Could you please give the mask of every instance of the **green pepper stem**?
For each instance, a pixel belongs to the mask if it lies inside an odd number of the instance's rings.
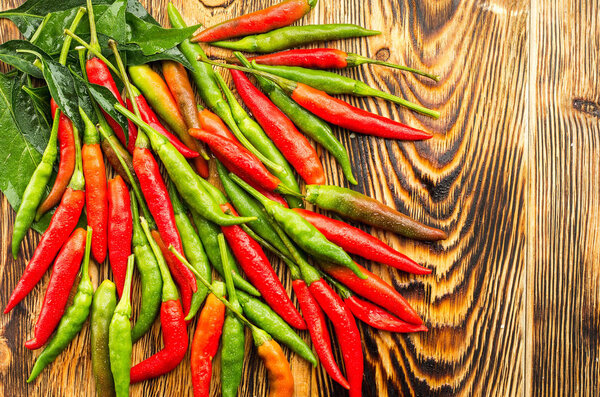
[[[141,116],[132,88],[132,86],[128,78],[126,70],[121,57],[118,50],[116,41],[110,39],[108,43],[110,47],[114,54],[122,81],[123,81],[128,96],[131,102],[135,115],[141,118]]]
[[[438,82],[440,78],[436,75],[413,68],[403,65],[395,64],[366,57],[353,53],[348,53],[346,60],[349,66],[358,66],[364,64],[372,64],[384,66],[401,70],[426,77]]]
[[[156,242],[152,236],[149,228],[148,223],[144,217],[140,217],[140,223],[152,250],[157,261],[163,282],[162,293],[162,302],[179,300],[179,294],[173,280],[164,258]]]
[[[319,272],[323,278],[324,278],[337,289],[338,293],[343,299],[347,299],[351,297],[353,294],[350,290],[343,285],[327,274],[320,271]]]
[[[268,198],[255,189],[240,178],[236,175],[232,173],[229,173],[229,177],[241,187],[245,190],[256,199],[264,206],[273,205],[275,204],[280,205],[280,204]]]
[[[90,226],[87,226],[86,242],[83,263],[81,269],[81,279],[85,281],[90,281],[89,270],[89,266],[91,250],[91,246],[93,230]]]
[[[233,281],[232,272],[232,267],[227,254],[227,247],[223,233],[219,233],[217,237],[218,241],[219,248],[223,269],[223,275],[225,279],[226,286],[229,299],[233,306],[237,306],[239,305]]]
[[[65,65],[72,40],[71,36],[64,39],[59,58],[59,62],[61,65]],[[84,7],[80,7],[72,23],[69,28],[70,31],[74,31],[77,27],[83,16],[86,12],[86,9]]]
[[[365,84],[361,82],[356,85],[356,94],[361,95],[372,96],[382,98],[400,105],[414,111],[431,117],[437,120],[440,116],[440,112],[433,110],[399,97],[390,93],[378,90]]]
[[[73,132],[75,151],[75,169],[72,176],[68,186],[75,190],[85,190],[85,182],[84,175],[82,169],[81,140],[80,142],[79,132],[75,126],[73,126]]]
[[[64,34],[69,36],[73,38],[77,42],[84,47],[95,56],[101,60],[118,76],[120,76],[119,70],[99,51],[90,46],[90,45],[69,29],[65,29]]]
[[[36,30],[30,39],[30,43],[35,44],[35,43],[41,34],[52,14],[48,13],[43,19],[41,23]],[[3,14],[4,17],[7,14]]]
[[[101,50],[98,40],[95,20],[93,7],[92,0],[87,0],[86,5],[88,12],[89,21],[90,35],[90,46],[95,49],[99,51]],[[88,59],[91,58],[91,54],[92,53],[88,52]]]
[[[131,297],[131,284],[134,267],[134,261],[135,255],[133,254],[128,257],[127,263],[126,274],[123,291],[120,300],[115,309],[115,313],[118,311],[122,313],[130,314],[131,310],[130,295]]]

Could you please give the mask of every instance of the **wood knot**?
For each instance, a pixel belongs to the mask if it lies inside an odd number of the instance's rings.
[[[600,104],[590,101],[578,98],[574,98],[572,103],[574,108],[579,111],[583,112],[595,117],[600,118]]]
[[[8,370],[12,361],[12,352],[10,348],[7,343],[7,339],[3,338],[0,338],[0,373],[6,373]]]
[[[377,51],[374,58],[380,61],[388,61],[390,57],[390,52],[389,48],[385,47],[383,47]]]
[[[198,1],[206,7],[214,8],[217,7],[226,7],[231,4],[233,0],[200,0]]]

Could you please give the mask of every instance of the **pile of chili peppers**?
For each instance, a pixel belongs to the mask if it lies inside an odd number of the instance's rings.
[[[269,376],[270,396],[292,396],[295,383],[281,343],[313,365],[320,363],[332,379],[356,397],[362,394],[363,362],[361,339],[356,319],[380,330],[403,333],[428,331],[419,315],[394,287],[355,262],[351,254],[421,276],[432,272],[378,239],[341,219],[349,219],[417,240],[435,241],[447,238],[446,232],[423,224],[371,198],[348,188],[327,185],[320,157],[308,138],[317,142],[338,161],[349,183],[357,184],[348,154],[329,124],[380,137],[407,140],[429,139],[432,134],[355,107],[330,95],[343,94],[380,97],[437,119],[439,113],[359,82],[321,69],[340,69],[366,64],[384,65],[438,80],[433,74],[332,49],[288,49],[302,44],[379,34],[355,25],[289,26],[315,7],[317,0],[287,0],[260,11],[235,18],[203,30],[178,46],[193,68],[189,70],[173,60],[161,62],[162,75],[148,65],[125,66],[113,39],[102,49],[96,36],[93,9],[89,0],[87,8],[81,8],[66,33],[59,61],[64,66],[73,39],[85,48],[79,50],[82,76],[89,82],[106,88],[115,102],[111,113],[92,100],[94,115],[79,107],[85,130],[79,131],[53,100],[51,104],[54,122],[46,151],[25,192],[15,220],[11,252],[17,257],[20,244],[34,219],[55,207],[51,221],[3,311],[8,313],[32,291],[53,263],[52,272],[27,349],[43,348],[27,382],[32,381],[64,350],[90,317],[92,362],[97,395],[129,395],[129,384],[164,375],[179,365],[188,350],[188,332],[194,327],[190,361],[194,396],[209,396],[213,361],[221,341],[221,386],[223,396],[236,396],[244,363],[245,327],[249,329]],[[139,363],[132,363],[131,347],[147,333],[158,316],[162,330],[164,348]],[[210,62],[198,42],[249,52],[287,51],[247,58],[237,51],[229,63]],[[108,258],[114,281],[104,280],[94,292],[88,272],[90,255],[100,264]],[[275,271],[267,251],[289,270],[299,309]],[[229,67],[237,93],[254,118],[245,109],[213,66]],[[89,18],[90,43],[73,33],[87,12]],[[134,266],[141,277],[141,298],[132,303],[131,287]],[[171,3],[167,14],[174,29],[187,26],[179,13]],[[48,195],[43,197],[59,152],[58,173]],[[332,324],[342,360],[336,362],[328,322]],[[336,213],[334,218],[303,208],[305,204]],[[128,119],[127,129],[110,115],[116,110]],[[189,75],[194,82],[205,107],[198,106]],[[118,175],[108,180],[105,158]],[[77,293],[69,306],[69,296],[79,274]],[[77,226],[85,207],[87,230]],[[307,331],[315,351],[298,335]],[[132,305],[141,306],[132,326]],[[303,195],[294,172],[306,183]],[[106,50],[113,50],[114,63],[105,58]],[[213,279],[213,269],[225,282]],[[117,87],[117,82],[124,87],[124,97]]]

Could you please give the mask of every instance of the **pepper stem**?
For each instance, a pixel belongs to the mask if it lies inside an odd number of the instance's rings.
[[[115,312],[119,311],[122,313],[126,313],[129,317],[131,310],[131,305],[130,301],[131,291],[131,284],[134,267],[134,261],[135,255],[133,254],[128,257],[127,263],[126,274],[123,291],[120,300],[115,309]]]
[[[65,65],[72,40],[71,36],[64,39],[59,58],[59,62],[61,65]],[[77,27],[83,16],[86,12],[86,9],[84,7],[80,7],[72,23],[69,28],[69,30],[74,31]]]
[[[88,281],[90,280],[89,271],[89,266],[91,250],[91,246],[93,230],[90,226],[87,226],[86,243],[84,256],[83,263],[81,269],[81,278]]]
[[[131,102],[135,115],[141,118],[141,116],[132,88],[132,86],[127,76],[127,73],[121,57],[118,50],[116,41],[111,39],[108,43],[114,54],[122,81],[123,81],[128,96]]]
[[[164,258],[156,242],[151,234],[148,223],[144,217],[140,217],[140,223],[152,250],[157,261],[163,282],[162,293],[162,301],[164,302],[179,299],[179,294],[173,280]]]
[[[248,184],[236,175],[232,173],[229,173],[229,177],[241,187],[245,190],[256,199],[264,206],[272,205],[276,204],[279,205],[281,204],[274,202],[276,201],[271,200],[265,196]]]
[[[95,21],[94,12],[93,7],[92,0],[86,0],[86,6],[88,13],[90,33],[90,47],[91,47],[99,51],[101,50],[98,40]],[[88,52],[88,59],[91,58],[91,52]]]
[[[346,59],[349,66],[358,66],[364,64],[372,64],[384,66],[401,70],[426,77],[438,82],[440,78],[436,75],[403,65],[395,64],[366,57],[353,53],[348,53]]]
[[[64,34],[73,38],[77,42],[105,63],[115,74],[120,75],[118,69],[100,52],[90,46],[90,45],[69,29],[65,29]]]
[[[48,13],[43,19],[41,23],[36,30],[30,39],[30,43],[35,44],[35,43],[41,34],[52,14]],[[17,69],[12,69],[15,70]]]

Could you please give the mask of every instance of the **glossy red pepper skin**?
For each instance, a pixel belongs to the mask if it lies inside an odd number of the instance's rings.
[[[126,106],[118,90],[114,80],[107,65],[103,61],[96,57],[89,59],[86,63],[86,71],[89,82],[95,84],[103,86],[110,90],[121,105]],[[128,138],[119,123],[116,121],[102,109],[102,112],[107,121],[123,145],[132,153],[137,136],[137,127],[130,121],[128,121]]]
[[[378,239],[363,231],[344,222],[330,218],[312,211],[301,209],[293,209],[318,229],[328,240],[341,247],[347,252],[376,262],[383,263],[404,271],[415,274],[427,274],[431,273],[431,269],[424,268],[403,254],[394,249]]]
[[[310,291],[334,326],[344,361],[347,378],[350,386],[349,394],[352,397],[362,396],[362,382],[364,371],[364,366],[360,333],[357,327],[355,320],[350,311],[341,299],[323,279],[312,282],[309,286]]]
[[[273,269],[260,245],[245,232],[240,226],[235,225],[233,226],[222,226],[221,228],[240,266],[252,284],[257,288],[268,305],[289,324],[294,327],[301,330],[306,329],[306,323],[298,311],[293,304],[281,282]],[[227,204],[226,207],[233,215],[237,216],[237,214],[231,205]]]
[[[132,367],[130,373],[130,379],[131,383],[135,383],[160,376],[169,372],[175,368],[183,360],[188,348],[188,337],[187,330],[181,305],[179,300],[168,300],[161,304],[160,318],[162,330],[164,348],[152,356]]]
[[[45,213],[59,203],[69,183],[75,167],[75,143],[73,133],[73,125],[71,121],[66,115],[61,112],[59,116],[58,137],[60,153],[60,160],[57,175],[53,186],[49,194],[39,206],[35,217],[38,219]],[[54,114],[58,106],[52,98],[51,101],[51,113]]]
[[[316,150],[312,147],[306,137],[299,132],[291,120],[286,116],[259,90],[252,84],[245,74],[236,70],[231,70],[234,83],[239,94],[265,132],[273,141],[277,147],[305,181],[310,184],[325,184],[325,178],[324,171]]]
[[[93,228],[91,250],[92,254],[98,263],[102,263],[106,257],[108,245],[108,237],[107,233],[108,225],[108,208],[106,171],[102,151],[99,143],[93,144],[84,144],[82,148],[82,157],[83,171],[86,183],[86,212],[88,223]]]
[[[171,144],[186,158],[195,158],[199,156],[199,153],[187,147],[174,135],[161,124],[153,110],[151,109],[143,95],[139,95],[135,98],[142,120],[168,139]],[[134,112],[131,100],[127,97],[127,107],[130,111]]]
[[[8,313],[17,304],[31,291],[43,276],[57,254],[76,226],[85,203],[85,191],[77,190],[68,187],[63,196],[60,204],[53,215],[49,226],[43,234],[41,239],[37,247],[22,276],[9,299],[7,306],[3,313]]]
[[[423,325],[415,325],[403,321],[376,305],[353,295],[343,300],[356,318],[375,328],[389,332],[406,333],[428,331],[427,327]]]
[[[248,58],[262,64],[278,66],[279,65],[303,67],[313,69],[342,69],[348,66],[347,58],[348,54],[341,50],[330,48],[317,48],[315,49],[294,49],[271,54],[267,54],[250,58]]]
[[[307,324],[313,346],[317,353],[319,360],[325,369],[329,376],[343,387],[349,390],[350,386],[335,361],[332,350],[330,336],[327,327],[325,316],[317,301],[311,294],[304,280],[298,279],[293,281],[293,289],[295,293]]]
[[[328,274],[346,286],[357,294],[386,309],[408,323],[421,326],[423,322],[417,313],[399,293],[394,288],[379,277],[361,266],[357,265],[362,272],[367,276],[367,279],[361,279],[355,275],[351,270],[346,271],[344,267],[327,264],[323,264],[322,268]]]
[[[31,350],[37,349],[43,346],[48,340],[54,331],[61,319],[68,301],[71,290],[77,276],[84,253],[87,233],[84,229],[79,228],[74,231],[57,256],[46,291],[38,319],[35,326],[34,337],[25,343],[25,347]]]
[[[108,181],[108,197],[109,211],[108,238],[109,260],[118,294],[121,296],[125,282],[128,258],[131,254],[132,228],[132,218],[130,196],[127,186],[122,178],[118,174],[115,178]]]
[[[364,110],[353,106],[339,99],[332,97],[323,91],[311,87],[301,83],[297,83],[296,87],[292,92],[291,96],[298,104],[319,117],[333,124],[359,133],[376,136],[384,138],[404,140],[421,140],[431,138],[433,134],[413,128],[385,117]]]
[[[202,129],[210,133],[232,140],[238,140],[231,132],[225,124],[220,117],[213,113],[206,108],[198,112],[198,115]]]
[[[227,39],[240,36],[245,36],[265,32],[290,25],[301,18],[309,12],[316,3],[316,0],[286,0],[267,8],[234,18],[204,30],[196,35],[192,39],[193,42],[210,42]]]

